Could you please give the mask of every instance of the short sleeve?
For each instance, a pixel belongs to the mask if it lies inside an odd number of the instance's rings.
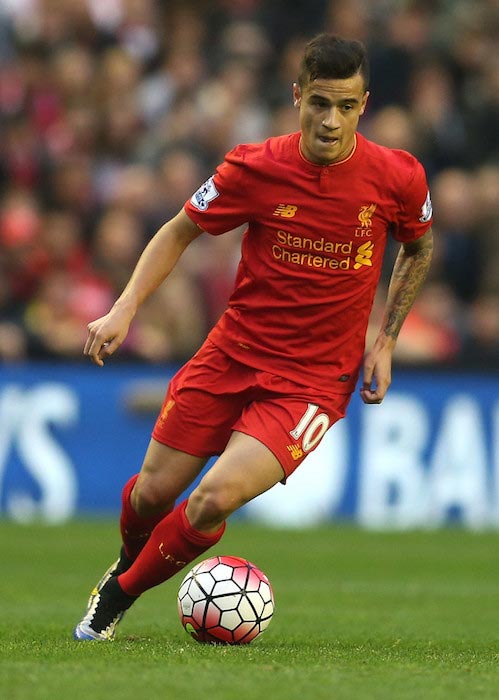
[[[218,235],[234,229],[243,224],[247,223],[250,218],[247,177],[247,171],[244,160],[245,152],[243,146],[238,146],[226,155],[224,162],[217,167],[215,174],[208,179],[192,196],[185,204],[184,209],[188,216],[203,230],[213,235]]]
[[[424,169],[420,162],[414,159],[414,167],[410,178],[400,195],[400,206],[399,215],[393,231],[393,237],[399,242],[409,242],[422,236],[432,225],[432,206],[430,194]]]

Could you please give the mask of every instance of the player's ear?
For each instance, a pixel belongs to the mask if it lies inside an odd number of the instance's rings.
[[[362,115],[364,114],[369,96],[370,95],[369,91],[366,91],[363,96],[360,110],[359,114]]]
[[[293,104],[295,107],[299,107],[301,102],[301,91],[300,87],[297,83],[293,83]]]

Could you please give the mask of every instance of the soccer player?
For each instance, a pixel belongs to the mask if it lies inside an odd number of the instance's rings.
[[[99,366],[120,347],[139,305],[164,281],[186,247],[200,235],[218,235],[247,223],[235,287],[226,310],[200,349],[171,380],[140,472],[123,486],[121,523],[122,553],[93,589],[85,616],[73,631],[77,640],[111,640],[125,611],[144,591],[165,581],[221,539],[228,515],[278,482],[284,482],[318,444],[329,426],[343,417],[363,363],[362,400],[368,404],[380,404],[390,384],[392,356],[397,336],[427,273],[432,255],[431,204],[424,169],[410,153],[377,146],[356,132],[368,99],[368,62],[363,44],[322,33],[306,45],[298,81],[293,87],[294,104],[299,110],[300,132],[268,139],[264,144],[240,145],[229,153],[214,175],[196,191],[180,213],[161,227],[144,250],[126,288],[107,315],[91,323],[84,353]],[[363,360],[366,329],[388,235],[401,243],[391,278],[383,323],[372,349]],[[187,500],[175,503],[213,455],[219,456]]]

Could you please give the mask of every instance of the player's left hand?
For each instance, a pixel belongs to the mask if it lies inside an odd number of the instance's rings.
[[[391,372],[393,345],[382,340],[377,340],[372,350],[364,357],[364,364],[363,385],[360,390],[360,394],[364,403],[369,404],[380,404],[384,398],[391,383]]]

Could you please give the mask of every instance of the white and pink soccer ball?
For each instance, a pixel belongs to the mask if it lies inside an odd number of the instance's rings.
[[[182,581],[178,594],[178,609],[181,622],[185,629],[196,641],[223,644],[245,644],[251,642],[267,628],[272,618],[274,610],[274,598],[271,585],[266,575],[253,564],[246,560],[235,556],[216,556],[205,560],[193,567]]]

